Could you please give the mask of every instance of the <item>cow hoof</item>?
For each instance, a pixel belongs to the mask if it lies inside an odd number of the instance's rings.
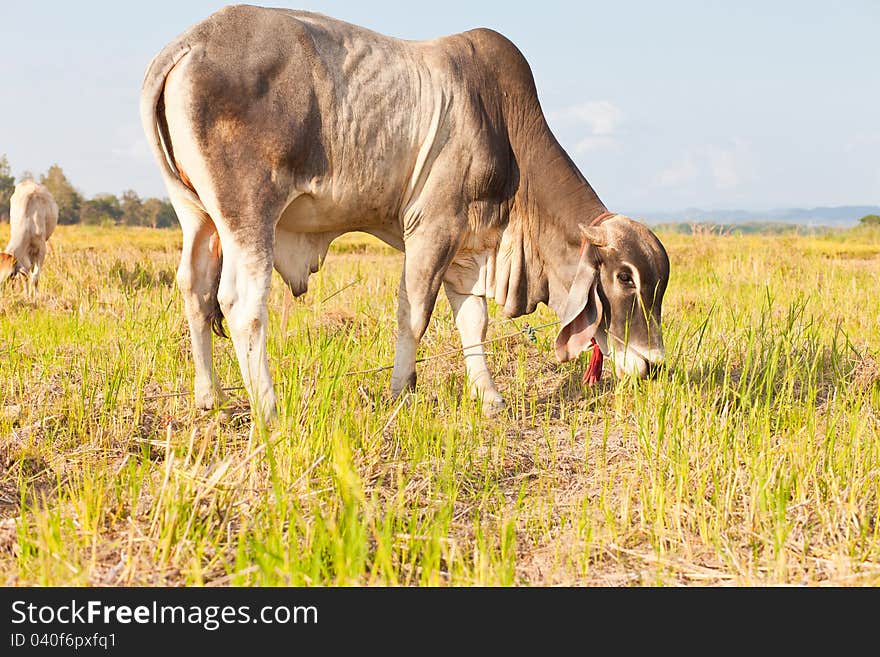
[[[411,397],[415,392],[415,385],[405,385],[400,387],[392,386],[391,391],[391,398],[394,400],[400,400],[407,397]]]
[[[484,399],[482,403],[482,415],[488,417],[493,417],[507,409],[507,402],[502,398],[497,398],[495,399]]]
[[[271,425],[278,419],[278,412],[276,399],[274,393],[265,394],[257,403],[250,402],[252,420],[256,423],[262,424],[265,428]]]
[[[222,408],[227,403],[228,399],[227,395],[220,389],[209,389],[205,391],[196,391],[194,399],[195,405],[199,410],[208,411]]]
[[[391,398],[394,403],[402,407],[409,407],[413,405],[415,398],[415,392],[411,389],[406,389],[396,394],[392,393]]]
[[[208,412],[216,410],[222,410],[225,405],[224,401],[217,398],[204,399],[196,400],[195,406],[198,410]]]

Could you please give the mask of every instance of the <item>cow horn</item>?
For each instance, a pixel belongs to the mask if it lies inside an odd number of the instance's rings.
[[[604,228],[600,226],[587,226],[581,223],[578,223],[578,227],[585,240],[597,247],[606,247],[608,243],[608,239],[607,234]]]

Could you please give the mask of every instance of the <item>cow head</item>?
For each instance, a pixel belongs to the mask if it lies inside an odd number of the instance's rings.
[[[12,254],[4,253],[0,253],[0,283],[4,283],[16,273],[16,259]]]
[[[580,226],[583,242],[580,258],[560,320],[561,328],[555,342],[556,357],[561,361],[573,360],[595,339],[604,355],[610,356],[619,376],[632,375],[644,378],[653,374],[664,362],[665,354],[661,330],[661,306],[669,276],[669,260],[663,245],[647,227],[622,215],[615,215],[596,226]]]

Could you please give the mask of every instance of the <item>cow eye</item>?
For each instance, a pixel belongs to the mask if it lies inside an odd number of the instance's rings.
[[[634,286],[633,278],[629,272],[624,270],[625,271],[620,271],[617,275],[618,280],[624,285],[630,287]]]

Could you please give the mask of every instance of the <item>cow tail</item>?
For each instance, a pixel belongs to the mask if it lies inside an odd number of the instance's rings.
[[[164,105],[163,94],[167,77],[172,69],[192,50],[191,46],[177,42],[169,45],[154,58],[148,67],[142,85],[140,107],[142,126],[149,145],[167,185],[180,192],[201,207],[202,203],[195,192],[183,182],[170,156],[169,144],[164,143],[163,126],[160,122],[160,107]]]
[[[142,84],[140,111],[142,126],[148,142],[167,186],[173,189],[199,207],[204,207],[196,192],[182,178],[173,161],[167,128],[164,124],[164,90],[167,77],[171,71],[193,48],[189,45],[178,41],[167,46],[154,58],[148,67]],[[224,317],[217,297],[222,266],[222,252],[218,273],[211,290],[211,310],[208,317],[213,332],[220,337],[227,339],[228,335],[223,324]]]
[[[218,300],[218,294],[220,278],[222,271],[223,257],[221,252],[220,257],[220,263],[215,280],[212,285],[211,294],[212,309],[209,317],[211,324],[212,331],[220,338],[227,338],[229,337],[223,324],[224,316]]]

